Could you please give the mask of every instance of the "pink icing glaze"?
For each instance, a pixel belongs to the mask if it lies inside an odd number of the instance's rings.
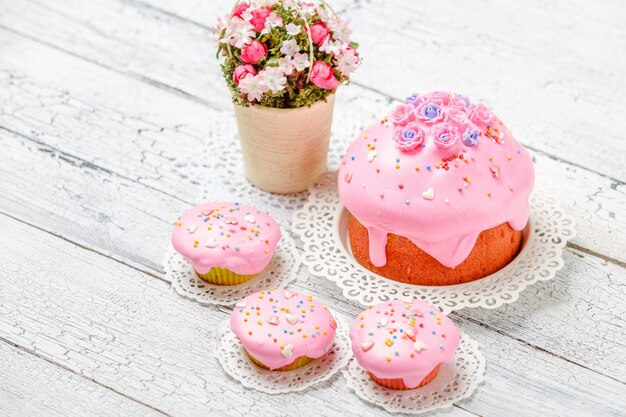
[[[231,328],[250,354],[271,369],[278,369],[291,363],[299,357],[320,358],[328,352],[334,341],[337,324],[327,307],[308,296],[286,290],[267,290],[249,296],[235,306],[231,318]]]
[[[403,301],[397,300],[369,308],[360,314],[349,329],[353,352],[359,364],[367,371],[383,379],[402,379],[407,388],[415,388],[439,364],[448,363],[452,361],[459,344],[459,333],[450,319],[434,307],[422,301],[416,300]]]
[[[418,98],[419,103],[414,106],[415,115],[409,124],[406,116],[398,121],[397,113],[393,122],[386,118],[365,130],[348,149],[339,171],[338,189],[342,202],[356,219],[368,229],[370,245],[370,259],[375,266],[383,266],[387,263],[385,249],[388,232],[406,237],[445,266],[453,267],[466,260],[481,232],[507,222],[516,230],[522,230],[526,226],[529,215],[528,199],[534,183],[534,169],[530,155],[513,137],[508,129],[486,107],[479,105],[466,106],[465,99],[452,93],[432,93]],[[425,137],[424,141],[414,149],[401,141],[403,131],[411,126],[418,125]],[[463,133],[474,130],[479,132],[477,145],[469,146],[464,143]],[[422,113],[428,113],[427,104],[438,106],[442,114],[430,107],[430,120]],[[410,104],[403,104],[402,115]]]
[[[214,266],[226,268],[236,274],[245,275],[258,274],[269,264],[281,235],[280,229],[272,217],[254,207],[242,205],[238,203],[213,202],[199,205],[185,212],[176,223],[172,236],[172,244],[179,253],[191,262],[195,270],[201,274],[207,273]]]

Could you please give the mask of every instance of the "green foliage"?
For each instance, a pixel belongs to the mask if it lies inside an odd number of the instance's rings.
[[[256,40],[265,44],[269,50],[266,57],[258,62],[252,64],[257,73],[267,67],[279,67],[279,59],[284,57],[280,50],[284,40],[295,39],[303,53],[310,54],[313,45],[313,60],[310,66],[303,71],[295,71],[287,77],[287,83],[284,90],[276,92],[269,91],[264,94],[259,104],[264,106],[278,108],[294,108],[313,105],[316,101],[325,100],[333,91],[320,88],[313,84],[308,78],[308,73],[313,63],[317,61],[325,62],[334,68],[333,55],[321,51],[318,46],[311,43],[301,14],[296,9],[287,9],[280,4],[272,8],[274,12],[280,15],[283,21],[283,25],[272,29],[269,33],[261,34],[255,32]],[[219,41],[217,49],[217,56],[223,60],[221,65],[224,78],[232,93],[234,103],[244,106],[250,105],[245,95],[240,92],[239,88],[232,78],[236,67],[245,63],[240,59],[241,50],[223,41]],[[295,36],[288,35],[285,28],[290,22],[302,27],[300,33]],[[340,84],[346,83],[350,80],[335,69],[334,74]],[[308,20],[309,25],[313,25],[321,19],[316,14]],[[227,29],[222,29],[218,39],[223,40],[226,36]],[[353,42],[349,44],[355,51],[359,45]]]

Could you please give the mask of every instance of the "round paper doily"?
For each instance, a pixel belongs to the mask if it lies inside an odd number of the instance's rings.
[[[423,413],[451,406],[455,403],[470,396],[483,380],[485,371],[485,359],[478,348],[478,343],[472,340],[465,334],[461,332],[460,344],[453,362],[442,365],[438,374],[433,381],[422,387],[412,390],[394,390],[383,387],[375,383],[355,359],[351,360],[349,365],[343,372],[349,386],[359,397],[368,402],[383,408],[388,411],[415,414]]]
[[[224,286],[211,284],[199,278],[196,274],[191,264],[171,247],[167,253],[164,262],[166,274],[173,288],[182,296],[206,305],[233,305],[249,295],[270,288],[284,288],[296,279],[298,270],[300,266],[300,255],[292,238],[288,233],[283,233],[270,264],[260,274],[243,284],[231,286]]]
[[[514,302],[526,287],[540,281],[549,280],[563,267],[562,250],[565,245],[575,234],[574,220],[562,210],[554,199],[543,194],[536,194],[531,197],[531,213],[529,225],[524,231],[523,246],[518,256],[503,269],[487,277],[469,283],[449,286],[421,286],[406,284],[387,279],[364,268],[351,255],[347,238],[347,211],[342,204],[337,193],[337,173],[329,172],[321,176],[316,184],[311,187],[309,200],[303,208],[294,213],[291,230],[302,239],[304,245],[303,264],[307,265],[311,274],[331,280],[342,290],[345,297],[366,306],[370,306],[396,299],[413,298],[425,300],[438,307],[445,313],[468,307],[496,308],[503,304]]]
[[[314,385],[329,379],[347,365],[352,355],[349,339],[347,332],[348,327],[343,323],[339,323],[334,343],[327,354],[320,358],[316,359],[301,367],[290,371],[272,371],[261,368],[252,362],[236,335],[226,326],[219,331],[217,355],[220,363],[228,375],[242,383],[245,387],[271,394],[276,394],[301,391]]]

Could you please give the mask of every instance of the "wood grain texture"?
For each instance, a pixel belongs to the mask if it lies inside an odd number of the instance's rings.
[[[247,389],[224,374],[214,354],[217,330],[229,316],[229,310],[214,307],[208,308],[181,299],[168,284],[92,252],[1,215],[0,226],[3,230],[0,247],[4,255],[0,261],[0,277],[4,285],[0,289],[0,326],[4,338],[50,360],[74,370],[85,377],[99,382],[169,413],[180,415],[207,415],[235,416],[248,415],[270,416],[275,414],[313,416],[326,415],[368,416],[387,415],[376,408],[364,407],[353,397],[341,377],[335,377],[327,384],[301,393],[273,396]],[[456,407],[449,415],[465,417],[471,415]]]
[[[351,395],[340,378],[297,395],[274,397],[246,390],[223,374],[211,352],[216,326],[229,315],[226,308],[204,308],[179,298],[169,287],[162,273],[161,258],[171,230],[171,220],[196,200],[196,186],[171,172],[173,161],[201,148],[211,133],[207,121],[231,105],[208,39],[208,26],[231,6],[231,0],[204,2],[197,0],[106,0],[96,3],[31,0],[2,3],[0,26],[0,214],[0,283],[0,347],[0,415],[14,413],[18,406],[35,415],[99,414],[98,409],[128,415],[163,411],[175,415],[294,415],[380,415],[384,413]],[[626,6],[614,0],[599,5],[576,2],[506,4],[483,0],[467,8],[449,0],[426,6],[420,3],[344,0],[331,2],[338,10],[348,9],[365,61],[351,87],[342,89],[336,106],[349,106],[366,123],[409,91],[453,87],[491,105],[524,143],[531,146],[537,170],[537,189],[553,192],[577,219],[579,234],[565,254],[566,267],[553,281],[537,284],[523,293],[517,303],[495,310],[465,310],[452,316],[464,330],[481,343],[488,360],[487,380],[475,395],[443,415],[619,415],[623,414],[626,366],[622,353],[625,346],[626,222],[624,121],[616,109],[624,108],[624,55],[615,54],[625,33]],[[360,309],[343,299],[331,282],[312,278],[302,269],[295,289],[316,294],[345,320],[354,317]],[[72,395],[84,394],[89,404],[74,404]],[[420,52],[408,54],[397,47],[408,44]],[[458,43],[458,31],[468,33],[463,43]],[[6,375],[17,375],[8,385]]]
[[[130,181],[137,181],[192,203],[198,194],[195,185],[178,177],[172,170],[172,162],[202,148],[210,133],[207,120],[213,112],[205,106],[110,71],[0,29],[0,41],[6,54],[0,64],[0,115],[0,127],[17,133],[95,168],[110,171]],[[559,197],[581,226],[574,242],[578,246],[626,263],[626,240],[617,238],[626,233],[626,186],[619,182],[537,152],[532,152],[536,166],[538,190],[547,190]],[[391,106],[385,97],[352,85],[339,93],[337,106],[350,106],[363,122],[363,128]]]
[[[626,12],[617,0],[603,8],[582,1],[572,6],[564,0],[543,8],[541,0],[520,4],[501,4],[488,0],[481,1],[470,7],[460,7],[452,0],[426,6],[419,3],[406,4],[399,0],[362,2],[339,2],[339,9],[348,9],[356,39],[362,44],[363,65],[355,75],[354,82],[396,98],[402,98],[413,90],[424,91],[439,89],[461,91],[491,106],[524,144],[551,155],[594,170],[622,182],[626,180],[625,127],[618,110],[624,107],[625,85],[623,72],[616,70],[626,63],[622,56],[611,57],[595,46],[601,44],[608,50],[618,50],[626,29],[616,23]],[[210,43],[209,26],[233,7],[230,0],[213,1],[208,5],[196,0],[169,2],[157,0],[154,7],[145,7],[146,2],[102,1],[95,7],[76,0],[60,3],[48,0],[10,5],[0,18],[0,25],[126,74],[202,100],[212,105],[230,101]],[[554,17],[567,11],[568,24],[558,24]],[[603,139],[603,147],[591,146],[600,129]],[[189,19],[192,10],[198,10],[196,17]]]
[[[4,232],[0,240],[0,249],[6,255],[0,261],[0,277],[5,284],[0,290],[0,324],[5,338],[55,362],[76,370],[82,375],[118,390],[169,413],[184,415],[197,414],[207,410],[224,415],[269,415],[279,409],[286,415],[330,415],[340,412],[345,415],[382,415],[382,411],[353,400],[341,378],[335,378],[328,384],[297,394],[270,396],[246,390],[236,382],[224,377],[212,351],[216,330],[228,316],[228,309],[203,307],[191,302],[184,302],[163,282],[65,241],[1,215],[0,226]],[[543,352],[468,320],[460,320],[461,327],[480,342],[489,364],[489,378],[474,398],[460,403],[460,407],[481,414],[539,415],[550,409],[550,414],[568,415],[593,410],[603,415],[620,415],[624,384]],[[348,311],[336,314],[341,321],[355,317],[361,308],[349,305]],[[524,394],[503,402],[512,392]],[[455,415],[468,415],[462,409],[452,410]],[[318,290],[319,297],[326,303],[325,291]]]
[[[0,340],[0,415],[10,417],[31,416],[62,417],[73,415],[112,417],[143,416],[164,416],[161,412],[142,405],[109,389],[19,349]]]

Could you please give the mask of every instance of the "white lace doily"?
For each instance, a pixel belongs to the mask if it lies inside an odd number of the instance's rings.
[[[218,337],[218,346],[217,355],[220,363],[228,375],[242,383],[245,387],[271,394],[276,394],[301,391],[321,382],[326,381],[347,365],[352,355],[349,339],[347,332],[348,327],[339,323],[334,343],[327,354],[321,358],[313,360],[300,368],[288,371],[272,371],[261,368],[252,362],[239,340],[229,327],[223,327],[220,331]]]
[[[288,233],[283,233],[272,259],[267,267],[255,277],[239,285],[225,286],[211,284],[199,278],[193,269],[192,265],[172,248],[167,252],[164,262],[164,268],[173,288],[182,296],[206,305],[233,305],[249,295],[270,288],[284,288],[296,279],[298,270],[300,266],[300,255],[292,238]]]
[[[414,298],[426,300],[446,313],[468,307],[495,308],[503,304],[514,302],[526,287],[539,281],[549,280],[563,267],[562,250],[568,240],[575,236],[574,220],[562,210],[554,199],[544,194],[536,194],[531,197],[531,208],[530,225],[524,232],[523,247],[515,260],[501,270],[487,277],[469,283],[449,286],[420,286],[402,283],[385,278],[370,271],[360,265],[351,254],[347,240],[347,211],[341,203],[337,191],[337,173],[324,173],[310,189],[310,198],[303,208],[295,212],[291,227],[292,231],[302,239],[304,246],[302,261],[313,275],[327,278],[337,284],[345,297],[366,306],[376,305],[393,299]]]
[[[374,382],[354,358],[343,372],[348,385],[361,399],[381,407],[388,411],[417,414],[451,406],[455,403],[470,396],[484,378],[485,368],[485,359],[478,348],[478,343],[472,340],[465,334],[461,332],[460,346],[456,352],[453,362],[442,365],[437,376],[431,382],[424,386],[413,390],[394,390],[383,387]]]
[[[240,201],[271,213],[272,217],[283,227],[288,229],[292,218],[293,210],[302,207],[306,202],[309,195],[308,191],[290,195],[271,194],[253,186],[245,177],[236,121],[233,111],[211,114],[209,122],[211,127],[208,138],[202,149],[196,150],[193,154],[175,161],[173,169],[182,179],[197,187],[199,192],[198,201]],[[385,103],[370,103],[376,113],[368,116],[366,112],[351,111],[351,106],[336,106],[334,116],[328,158],[328,166],[330,170],[338,169],[342,157],[347,147],[365,126],[371,124],[375,114],[383,114],[383,109],[390,104]]]

